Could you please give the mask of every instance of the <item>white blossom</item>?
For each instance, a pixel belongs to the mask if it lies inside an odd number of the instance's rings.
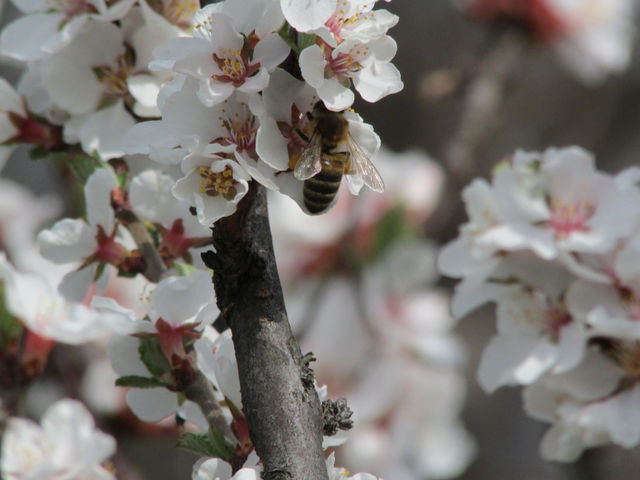
[[[0,52],[11,57],[24,61],[31,61],[40,60],[60,50],[70,43],[89,22],[97,22],[93,25],[106,24],[124,17],[136,0],[120,0],[108,3],[104,0],[60,0],[53,2],[38,0],[12,0],[15,6],[26,14],[5,27],[0,37]]]
[[[9,480],[114,480],[115,476],[100,464],[115,454],[116,444],[114,438],[96,429],[93,417],[79,401],[64,399],[50,406],[44,414],[40,425],[24,418],[10,418],[3,436],[1,466],[3,477]]]

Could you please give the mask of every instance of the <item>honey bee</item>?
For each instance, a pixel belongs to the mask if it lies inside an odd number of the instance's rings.
[[[306,146],[302,151],[294,169],[294,177],[303,182],[303,197],[306,208],[313,214],[320,214],[328,209],[334,201],[344,175],[351,191],[357,193],[364,184],[376,192],[384,192],[384,184],[379,173],[371,162],[369,157],[355,141],[349,131],[349,124],[343,112],[334,112],[327,109],[322,102],[317,102],[310,115],[313,133]]]

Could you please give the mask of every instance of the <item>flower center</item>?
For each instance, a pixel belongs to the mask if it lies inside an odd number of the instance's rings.
[[[93,70],[97,78],[104,85],[106,95],[117,98],[130,97],[127,81],[134,68],[133,52],[128,47],[125,52],[117,57],[113,65],[108,65],[96,67]]]
[[[256,157],[255,150],[255,146],[257,131],[255,124],[255,117],[249,111],[247,105],[242,105],[238,111],[234,111],[229,105],[226,100],[221,111],[222,115],[218,118],[223,128],[227,131],[227,135],[214,140],[212,143],[219,143],[225,145],[235,145],[238,151],[248,153],[252,158]]]
[[[342,42],[343,40],[341,33],[344,27],[350,25],[352,26],[357,24],[362,21],[368,20],[374,16],[374,12],[365,12],[369,5],[361,5],[356,13],[348,17],[347,18],[345,8],[348,8],[348,2],[343,0],[343,1],[339,3],[335,13],[325,22],[325,26],[329,29],[338,43]]]
[[[294,168],[301,152],[307,145],[310,137],[312,134],[311,127],[311,123],[307,118],[299,109],[295,103],[291,108],[291,119],[290,123],[279,121],[277,124],[280,131],[284,138],[288,139],[287,147],[290,160],[290,168]]]
[[[247,78],[252,76],[259,70],[260,66],[259,62],[252,64],[249,59],[249,53],[247,45],[243,45],[242,50],[224,49],[212,55],[214,61],[222,73],[212,76],[212,78],[223,83],[231,83],[236,87],[241,86]]]
[[[589,202],[582,202],[570,203],[555,199],[551,199],[550,204],[552,215],[548,223],[551,228],[555,230],[556,238],[565,238],[575,231],[588,231],[589,227],[585,224],[594,214],[596,210],[596,206]]]
[[[75,16],[82,13],[97,13],[96,7],[86,0],[46,0],[45,4],[48,8],[64,13],[67,18]]]
[[[352,77],[352,73],[355,73],[363,68],[361,61],[364,58],[370,53],[368,46],[357,46],[348,53],[339,53],[334,57],[332,54],[332,49],[327,47],[326,45],[323,45],[323,51],[327,64],[325,68],[325,77],[329,78],[333,76]]]
[[[556,344],[559,339],[560,330],[572,322],[572,317],[569,312],[564,309],[559,307],[555,307],[546,312],[545,323],[547,330],[550,335],[552,341]]]
[[[115,241],[115,237],[117,232],[117,226],[110,235],[106,234],[102,226],[98,225],[97,230],[96,239],[98,246],[93,255],[95,259],[100,262],[108,263],[118,266],[127,257],[127,251],[123,246]]]
[[[231,167],[227,165],[221,172],[214,172],[208,167],[199,167],[198,172],[201,178],[200,183],[200,192],[210,196],[215,196],[222,195],[227,201],[232,201],[235,197],[237,193],[237,189],[235,185],[238,183],[233,177],[233,171]]]

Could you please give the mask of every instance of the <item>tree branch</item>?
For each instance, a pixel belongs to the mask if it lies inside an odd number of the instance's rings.
[[[213,243],[216,253],[208,252],[202,256],[206,264],[214,269],[213,281],[220,311],[232,331],[240,379],[243,407],[252,440],[264,466],[263,479],[268,480],[328,480],[322,449],[322,410],[313,384],[302,380],[303,364],[300,349],[292,334],[286,313],[283,296],[275,260],[269,224],[265,188],[252,181],[250,190],[239,204],[235,214],[217,221],[213,229]]]

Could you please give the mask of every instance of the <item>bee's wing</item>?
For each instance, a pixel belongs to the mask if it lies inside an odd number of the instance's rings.
[[[302,181],[311,178],[321,171],[321,136],[315,131],[307,146],[302,151],[294,169],[294,174],[295,178]]]
[[[374,191],[381,193],[384,191],[384,183],[379,173],[367,155],[349,133],[348,138],[348,146],[350,154],[350,167],[348,172],[346,172],[346,178],[350,191],[355,194],[358,194],[363,185],[366,185]]]

